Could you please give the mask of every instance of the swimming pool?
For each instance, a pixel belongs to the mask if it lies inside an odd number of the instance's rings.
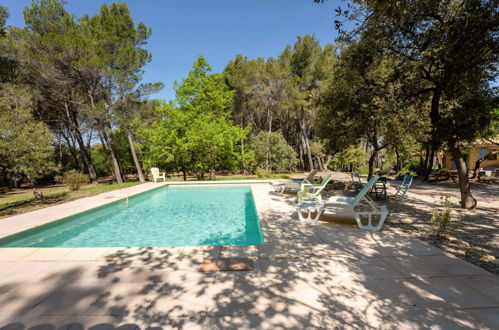
[[[250,186],[214,187],[169,187],[159,188],[133,196],[126,200],[122,200],[38,227],[0,240],[0,247],[138,247],[224,245],[263,245],[263,239]]]

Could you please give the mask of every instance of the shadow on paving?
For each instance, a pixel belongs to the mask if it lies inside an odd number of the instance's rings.
[[[459,225],[453,220],[445,234],[453,239],[436,238],[432,233],[430,222],[434,204],[414,198],[397,198],[389,197],[388,201],[375,201],[381,205],[386,204],[390,212],[382,231],[389,232],[394,229],[403,231],[407,235],[417,238],[487,270],[495,274],[499,274],[499,218],[497,209],[479,206],[475,211],[465,211],[456,206],[452,209],[453,214],[457,214],[460,219]],[[350,218],[336,216],[326,212],[320,219],[333,224],[340,224],[349,225],[356,228],[355,221]],[[274,194],[271,198],[276,201],[285,202],[290,208],[294,207],[295,196],[290,194],[285,196]],[[353,196],[351,192],[340,191],[332,194],[345,194]],[[490,186],[482,187],[482,192],[489,192]],[[298,219],[293,212],[293,217]],[[424,185],[435,185],[425,183]],[[449,185],[452,183],[444,183]],[[485,186],[483,184],[476,185]]]
[[[266,244],[258,247],[257,272],[233,272],[203,273],[196,271],[204,258],[219,258],[222,247],[123,248],[107,254],[102,262],[55,263],[52,271],[43,271],[29,280],[18,285],[0,282],[0,324],[5,325],[2,329],[149,329],[156,328],[259,329],[302,329],[306,328],[397,329],[404,327],[420,329],[436,326],[452,329],[497,328],[497,301],[462,283],[461,279],[445,275],[445,268],[441,276],[421,277],[406,259],[415,260],[421,256],[438,259],[447,258],[442,252],[411,237],[402,238],[392,233],[377,233],[361,231],[352,226],[330,223],[311,226],[297,222],[291,202],[284,212],[267,211],[261,219]],[[287,202],[288,197],[271,196],[280,202]],[[405,268],[393,266],[393,260],[401,263]],[[478,272],[475,277],[486,276]]]

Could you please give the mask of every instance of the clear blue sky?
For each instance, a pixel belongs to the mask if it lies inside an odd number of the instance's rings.
[[[337,34],[333,25],[334,15],[340,1],[330,0],[318,5],[311,0],[155,0],[128,0],[127,2],[135,22],[142,22],[152,29],[152,35],[146,47],[152,54],[152,62],[147,65],[143,81],[148,82],[161,81],[165,83],[165,89],[153,97],[169,100],[174,97],[173,82],[178,81],[185,77],[197,55],[203,54],[216,72],[222,71],[228,61],[234,58],[236,54],[243,54],[249,58],[277,56],[287,44],[293,44],[298,35],[313,34],[319,39],[322,45],[333,42]],[[105,0],[68,0],[66,7],[69,12],[78,16],[97,13],[102,4],[114,2]],[[31,4],[31,0],[2,0],[2,5],[8,6],[10,15],[7,25],[24,26],[22,12],[25,7]]]

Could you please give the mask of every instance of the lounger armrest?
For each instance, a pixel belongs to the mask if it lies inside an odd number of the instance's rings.
[[[306,192],[307,192],[311,189],[317,188],[312,184],[302,183],[300,189]]]

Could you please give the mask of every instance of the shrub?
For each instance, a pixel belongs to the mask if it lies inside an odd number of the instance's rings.
[[[256,176],[260,178],[271,178],[272,176],[272,172],[273,171],[260,168],[257,168],[255,172]]]
[[[436,206],[434,207],[430,221],[431,226],[433,230],[433,234],[437,237],[442,237],[443,233],[447,230],[452,219],[452,215],[451,202],[449,196],[441,196]],[[460,217],[458,217],[457,222],[455,229],[459,228],[461,221]]]
[[[80,189],[81,185],[88,182],[88,176],[82,173],[78,172],[74,170],[72,170],[64,174],[64,183],[68,186],[71,191],[75,191]]]
[[[259,168],[267,168],[275,172],[291,171],[297,165],[297,156],[294,150],[286,141],[281,132],[274,132],[270,133],[266,132],[261,132],[257,135],[252,137],[250,141],[250,145],[255,155],[255,160]]]

